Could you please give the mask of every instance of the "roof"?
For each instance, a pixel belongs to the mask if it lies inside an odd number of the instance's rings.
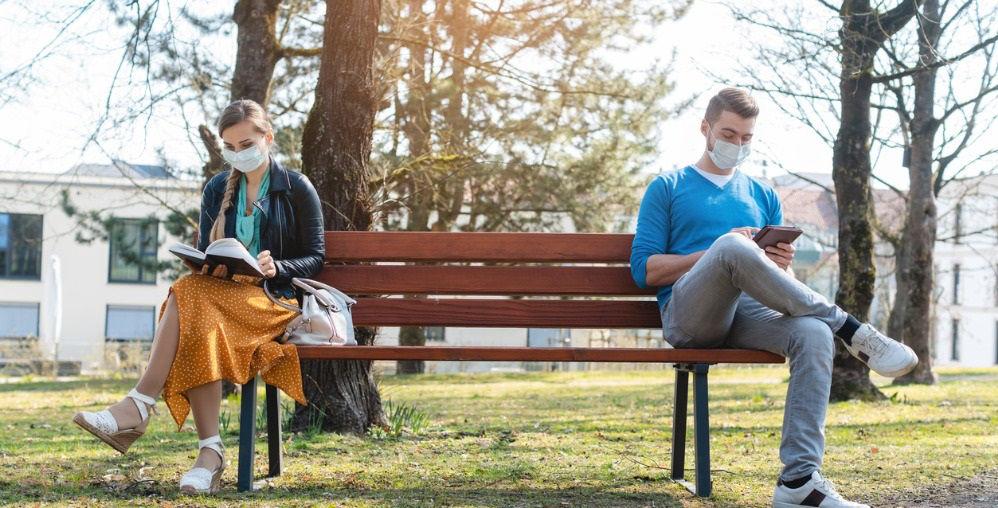
[[[137,164],[133,164],[122,161],[114,161],[114,164],[79,164],[71,168],[64,173],[68,175],[85,176],[108,177],[149,178],[161,178],[165,179],[174,177],[165,167],[161,166]]]
[[[785,223],[801,225],[809,225],[825,231],[835,231],[838,227],[837,206],[831,174],[804,173],[799,176],[791,174],[777,176],[772,179],[772,184],[779,196],[783,206]],[[904,199],[892,190],[873,189],[873,199],[877,217],[885,228],[891,231],[898,231],[903,227],[905,210]]]

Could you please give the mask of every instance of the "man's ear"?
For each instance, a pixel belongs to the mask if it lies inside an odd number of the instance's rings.
[[[707,123],[706,119],[702,119],[700,128],[701,134],[705,136],[706,138],[709,128],[708,121]]]

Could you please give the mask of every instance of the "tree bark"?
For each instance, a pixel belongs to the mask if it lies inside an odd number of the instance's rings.
[[[939,123],[934,114],[936,70],[936,49],[940,35],[939,10],[938,0],[926,0],[922,8],[921,27],[919,31],[919,65],[925,68],[914,75],[915,101],[910,127],[911,137],[909,174],[910,180],[908,211],[906,219],[907,255],[903,259],[907,285],[905,294],[899,291],[896,300],[905,300],[901,332],[896,338],[911,346],[920,360],[914,371],[894,380],[900,384],[916,383],[933,384],[938,380],[933,370],[930,344],[934,266],[933,252],[936,235],[936,207],[933,190],[933,153],[935,136]]]
[[[404,115],[403,133],[406,137],[411,164],[417,167],[420,163],[415,161],[430,154],[430,134],[431,124],[426,103],[429,93],[429,84],[426,78],[426,55],[429,36],[426,17],[423,11],[424,0],[408,0],[409,27],[405,35],[413,42],[406,45],[409,58],[406,101],[404,110],[396,113]],[[406,178],[406,191],[415,204],[407,209],[406,231],[430,231],[429,222],[432,209],[432,189],[425,179],[424,174],[415,167]],[[422,327],[402,326],[399,332],[399,345],[420,346],[425,345],[425,331]],[[415,374],[425,372],[425,362],[421,360],[398,360],[396,369],[399,374]]]
[[[279,7],[282,0],[239,0],[234,9],[233,19],[238,27],[236,64],[232,80],[230,100],[249,99],[258,103],[266,109],[271,95],[271,84],[275,66],[281,58],[281,49],[276,37],[276,29]]]
[[[886,39],[895,33],[913,16],[919,0],[906,0],[884,14],[871,8],[869,0],[844,0],[840,12],[844,24],[839,32],[842,65],[840,77],[841,123],[833,148],[833,174],[839,218],[838,244],[839,266],[839,287],[835,303],[861,321],[868,320],[869,309],[874,295],[875,269],[873,255],[871,172],[870,146],[871,132],[870,113],[874,57]],[[867,366],[849,354],[842,344],[837,343],[830,400],[862,399],[871,400],[884,398],[883,394],[871,383]]]
[[[302,159],[304,173],[310,177],[324,205],[323,214],[326,228],[333,230],[369,230],[372,221],[367,169],[372,146],[373,123],[378,104],[373,73],[373,59],[381,6],[380,0],[326,0],[323,48],[314,105],[304,125]],[[372,425],[383,425],[384,417],[380,398],[369,361],[306,361],[301,361],[304,390],[310,405],[296,407],[292,428],[305,429],[310,422],[321,421],[324,430],[362,434]],[[363,345],[372,345],[375,334],[372,328],[357,328],[357,341]]]

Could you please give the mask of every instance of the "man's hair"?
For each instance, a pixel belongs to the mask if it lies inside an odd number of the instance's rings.
[[[753,118],[757,117],[759,113],[759,109],[755,100],[749,93],[743,90],[735,88],[724,88],[711,98],[708,104],[704,118],[706,119],[708,123],[712,124],[719,118],[723,111],[730,111],[738,115],[743,118]]]

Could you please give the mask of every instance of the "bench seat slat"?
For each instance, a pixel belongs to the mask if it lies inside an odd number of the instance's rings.
[[[564,300],[420,298],[357,298],[358,303],[351,308],[355,326],[439,326],[575,328],[639,328],[652,329],[661,328],[661,322],[656,301],[622,300]]]
[[[326,258],[332,261],[400,261],[423,262],[471,261],[490,262],[603,262],[628,263],[633,234],[575,233],[504,233],[470,232],[352,232],[325,232]]]
[[[586,362],[691,363],[697,362],[714,363],[784,363],[784,357],[764,351],[735,349],[691,349],[613,348],[578,348],[434,346],[298,346],[299,359],[412,360],[471,361],[553,361]]]
[[[327,267],[318,275],[320,280],[352,295],[363,294],[382,294],[389,295],[412,294],[443,295],[602,295],[609,296],[654,295],[655,288],[642,289],[635,285],[628,267],[616,266],[492,266],[386,265],[336,265]]]

